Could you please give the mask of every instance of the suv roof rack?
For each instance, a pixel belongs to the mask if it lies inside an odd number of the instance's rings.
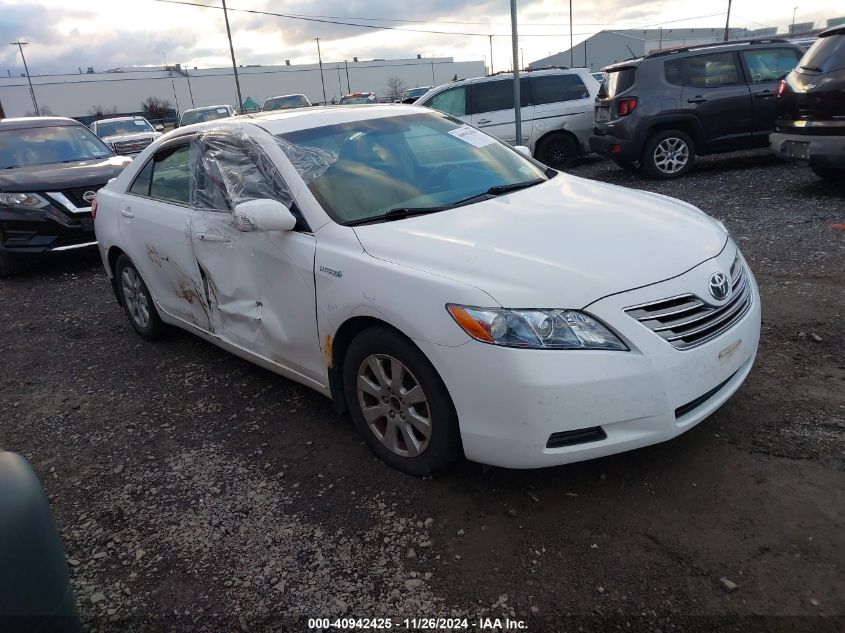
[[[570,70],[575,69],[578,67],[555,66],[544,66],[546,67],[534,68],[528,68],[520,69],[519,73],[528,73],[540,71],[551,70]],[[491,77],[505,74],[512,75],[514,71],[506,70],[498,71],[486,76]]]
[[[709,48],[730,46],[738,44],[748,45],[755,44],[782,43],[789,43],[788,39],[780,38],[758,38],[756,39],[732,40],[725,42],[716,42],[664,49],[659,50],[645,55],[644,59],[659,57],[679,53]]]

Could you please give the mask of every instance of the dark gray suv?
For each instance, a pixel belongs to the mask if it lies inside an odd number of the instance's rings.
[[[768,134],[775,128],[776,113],[775,98],[780,80],[793,69],[802,55],[800,47],[781,39],[730,42],[658,51],[643,57],[605,67],[606,79],[596,100],[594,133],[590,138],[591,150],[627,169],[643,168],[653,177],[664,179],[681,177],[691,169],[696,155],[720,153],[768,146]]]

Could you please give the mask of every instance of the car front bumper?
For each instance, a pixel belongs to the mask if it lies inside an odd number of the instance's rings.
[[[0,206],[0,253],[9,254],[32,255],[83,248],[96,245],[93,221],[90,211],[74,214],[75,218],[49,206],[43,209],[31,209],[23,210]]]
[[[557,465],[614,454],[668,440],[695,426],[719,408],[737,390],[751,370],[760,337],[761,309],[758,287],[748,269],[752,306],[727,331],[691,349],[679,350],[623,311],[626,307],[691,292],[692,287],[700,297],[701,276],[715,265],[710,259],[682,276],[636,290],[611,296],[588,306],[586,310],[612,327],[630,346],[630,352],[531,350],[503,348],[472,341],[456,348],[416,342],[441,374],[457,410],[465,455],[470,460],[508,468],[532,468]],[[729,269],[728,254],[720,255],[722,270]]]
[[[806,161],[815,166],[845,168],[845,135],[821,135],[793,134],[778,132],[770,133],[769,139],[771,150],[778,156],[787,160],[797,160]]]

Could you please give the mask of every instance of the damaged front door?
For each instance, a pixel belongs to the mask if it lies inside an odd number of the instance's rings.
[[[313,268],[316,239],[300,221],[294,231],[237,230],[232,212],[236,205],[247,200],[268,199],[276,200],[295,210],[295,203],[276,170],[258,146],[243,137],[206,135],[194,141],[196,181],[192,193],[191,235],[193,248],[210,314],[212,332],[240,348],[316,380],[321,376],[321,359],[316,325]]]

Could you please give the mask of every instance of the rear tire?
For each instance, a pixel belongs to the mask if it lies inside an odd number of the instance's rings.
[[[657,179],[669,179],[680,178],[691,170],[695,157],[695,148],[692,139],[686,134],[678,130],[665,130],[655,134],[648,140],[643,151],[642,165],[649,175]]]
[[[387,464],[408,474],[424,476],[443,468],[460,457],[462,452],[457,415],[445,385],[430,362],[412,342],[388,327],[373,327],[360,332],[351,343],[346,353],[343,368],[344,393],[352,419],[371,450]]]
[[[142,338],[151,341],[160,340],[167,332],[167,325],[160,319],[151,295],[139,272],[127,255],[121,254],[116,261],[115,270],[118,292],[127,317],[135,330]]]
[[[546,136],[538,143],[535,153],[535,157],[541,162],[553,168],[570,168],[576,165],[578,157],[578,146],[574,139],[566,133],[554,133]]]
[[[845,168],[841,168],[818,166],[812,166],[811,164],[810,168],[818,177],[831,182],[845,183]]]

